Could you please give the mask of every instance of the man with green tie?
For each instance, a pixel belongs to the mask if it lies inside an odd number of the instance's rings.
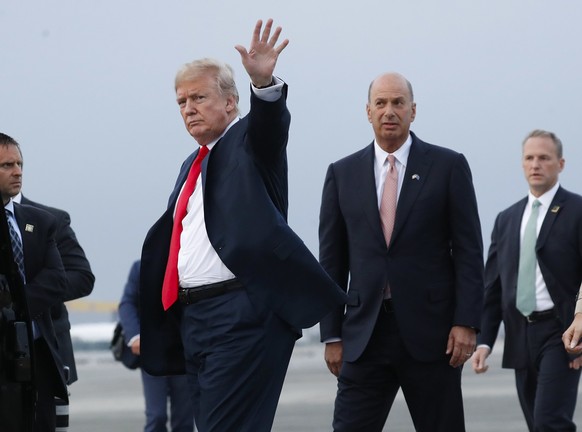
[[[565,165],[561,140],[552,132],[534,129],[523,141],[522,163],[525,177],[529,185],[529,195],[498,214],[494,225],[485,273],[485,296],[483,318],[476,352],[471,365],[476,373],[487,372],[486,360],[494,344],[502,321],[505,327],[505,340],[502,367],[515,370],[517,392],[529,431],[576,431],[573,417],[582,361],[566,353],[561,338],[574,313],[575,297],[582,281],[582,197],[561,188],[558,178]]]

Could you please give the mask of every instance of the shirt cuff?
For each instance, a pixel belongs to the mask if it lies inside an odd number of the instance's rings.
[[[127,346],[130,347],[131,347],[134,342],[138,339],[140,339],[140,334],[138,334],[134,336],[127,342]]]
[[[269,102],[274,102],[280,98],[282,94],[284,83],[280,78],[273,76],[273,85],[263,88],[256,88],[251,82],[251,88],[256,97],[264,101]]]

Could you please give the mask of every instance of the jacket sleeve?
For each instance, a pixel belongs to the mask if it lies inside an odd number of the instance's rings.
[[[349,270],[349,260],[347,230],[339,205],[338,191],[334,173],[333,163],[328,169],[324,183],[320,213],[319,232],[319,261],[324,269],[343,291],[347,293]],[[344,312],[344,305],[340,305],[323,319],[320,323],[321,342],[334,338],[341,338],[341,330]]]
[[[131,267],[128,279],[126,283],[120,303],[118,312],[120,321],[123,327],[126,341],[128,341],[132,338],[140,333],[139,299],[139,286],[140,262],[136,260]]]

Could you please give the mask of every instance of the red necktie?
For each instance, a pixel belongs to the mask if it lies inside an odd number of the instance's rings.
[[[162,302],[164,310],[168,310],[175,302],[178,296],[178,271],[177,267],[178,261],[178,255],[180,248],[180,238],[183,228],[182,222],[187,213],[187,204],[195,188],[196,183],[201,171],[201,165],[204,157],[208,154],[209,150],[207,146],[201,146],[198,154],[192,165],[184,186],[182,191],[179,196],[176,207],[168,259],[162,290]]]

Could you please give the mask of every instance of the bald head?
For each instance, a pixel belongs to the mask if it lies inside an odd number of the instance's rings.
[[[372,81],[369,86],[368,93],[368,102],[370,102],[371,95],[373,88],[376,84],[381,85],[385,84],[400,85],[406,86],[409,93],[410,101],[413,102],[414,98],[412,86],[410,82],[402,75],[396,72],[389,72],[379,76]]]

